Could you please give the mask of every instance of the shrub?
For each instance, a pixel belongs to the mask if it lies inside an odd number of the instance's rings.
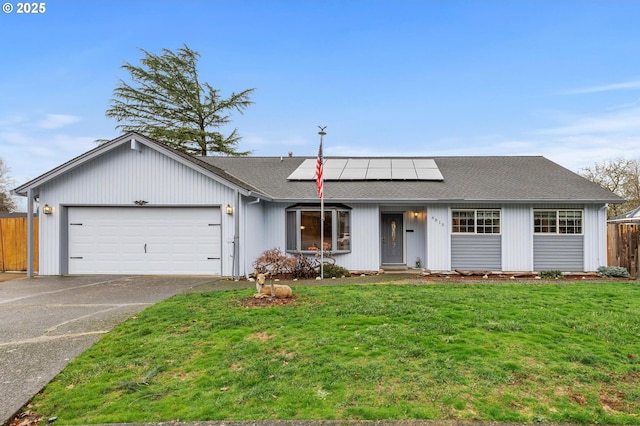
[[[323,278],[332,278],[346,277],[350,276],[350,272],[346,268],[333,264],[325,264],[323,268]]]
[[[272,275],[276,275],[290,273],[296,264],[296,259],[288,254],[281,252],[279,248],[275,248],[264,251],[253,263],[256,273],[271,273]]]
[[[547,271],[540,271],[539,274],[540,278],[548,278],[552,279],[563,278],[564,274],[559,270],[549,270]]]
[[[600,266],[597,271],[601,276],[612,277],[619,277],[630,278],[630,274],[628,272],[626,268],[618,266]]]
[[[317,262],[308,258],[302,254],[296,258],[296,263],[291,272],[293,278],[302,279],[316,278],[319,274],[317,270]]]

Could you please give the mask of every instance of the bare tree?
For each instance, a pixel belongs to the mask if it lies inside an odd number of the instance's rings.
[[[598,163],[591,167],[587,167],[580,170],[579,174],[604,188],[613,192],[626,200],[624,204],[610,206],[608,213],[609,218],[617,216],[640,206],[640,159],[631,160],[622,158],[609,160]]]
[[[0,160],[0,211],[5,212],[12,212],[16,209],[16,205],[14,200],[10,194],[10,187],[13,183],[13,180],[9,176],[9,168],[5,164],[1,157]]]

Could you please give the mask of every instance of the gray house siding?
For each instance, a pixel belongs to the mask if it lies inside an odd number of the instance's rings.
[[[558,270],[567,272],[584,270],[584,240],[583,236],[563,235],[534,235],[533,255],[534,259],[534,271]]]
[[[451,261],[452,269],[477,270],[485,270],[498,271],[502,270],[501,261],[502,256],[501,235],[451,235]]]
[[[501,209],[502,217],[501,231],[502,235],[502,269],[505,271],[533,271],[533,257],[532,252],[533,242],[532,219],[532,210],[530,206],[526,205],[503,205]]]
[[[427,268],[436,271],[446,271],[451,270],[451,234],[450,209],[448,205],[426,205],[426,257],[427,261],[423,266]]]
[[[245,214],[242,216],[241,231],[240,258],[242,259],[241,266],[241,274],[246,275],[252,273],[254,269],[252,263],[262,252],[268,248],[269,241],[266,238],[267,231],[265,210],[267,206],[263,200],[257,201],[252,198],[243,198],[243,206]]]
[[[337,263],[342,266],[350,270],[365,271],[376,271],[380,266],[380,232],[378,224],[379,218],[379,206],[376,204],[357,204],[347,204],[352,208],[351,215],[352,249],[350,253],[336,256]]]
[[[411,207],[408,211],[406,222],[407,260],[407,267],[416,267],[417,258],[420,258],[420,264],[424,267],[427,258],[426,249],[426,225],[425,227],[426,215],[424,209],[421,207]]]
[[[584,207],[584,267],[583,271],[595,271],[601,266],[606,266],[608,261],[607,258],[607,210],[606,206],[594,205],[589,205]]]

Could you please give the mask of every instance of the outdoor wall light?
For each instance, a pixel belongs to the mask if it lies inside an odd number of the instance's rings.
[[[53,210],[53,208],[47,204],[45,204],[42,209],[44,214],[48,215],[52,214]]]
[[[226,212],[228,215],[232,215],[233,213],[233,208],[232,206],[228,204],[226,207]]]
[[[414,217],[417,218],[418,218],[419,214],[417,211],[415,212],[414,213]]]

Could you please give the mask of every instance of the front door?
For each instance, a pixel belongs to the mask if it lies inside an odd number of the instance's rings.
[[[381,216],[381,252],[382,264],[404,264],[404,242],[403,213],[383,213]]]

